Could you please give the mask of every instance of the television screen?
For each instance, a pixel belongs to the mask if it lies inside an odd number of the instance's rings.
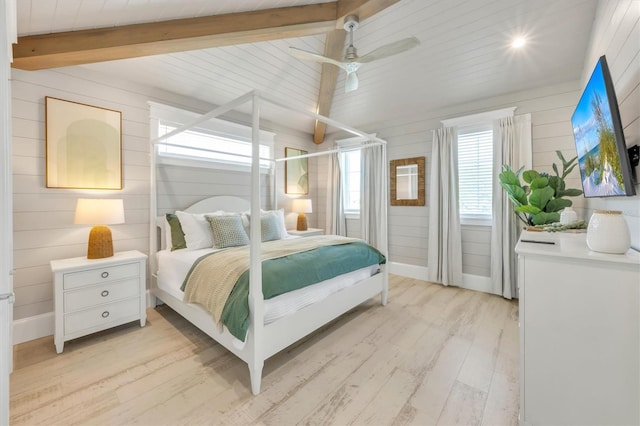
[[[580,99],[571,120],[572,122],[584,195],[586,197],[629,196],[635,194],[631,168],[624,138],[617,101],[605,56],[601,56]]]

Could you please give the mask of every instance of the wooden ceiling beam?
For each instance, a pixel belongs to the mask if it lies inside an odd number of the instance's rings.
[[[173,20],[21,37],[13,47],[13,67],[26,70],[45,69],[193,50],[327,33],[324,55],[338,60],[342,58],[346,35],[343,29],[345,17],[354,13],[362,21],[395,4],[401,0],[337,0],[332,2]],[[335,65],[323,64],[316,112],[329,117],[339,70]],[[324,141],[327,125],[316,121],[314,131],[314,143],[319,144]]]
[[[44,69],[144,56],[163,54],[223,46],[313,35],[334,30],[337,14],[337,2],[330,2],[303,6],[287,7],[139,24],[20,37],[13,50],[13,67],[28,70]]]
[[[317,106],[317,113],[324,116],[329,116],[332,104],[339,68],[335,65],[324,63],[322,66],[322,71]],[[346,31],[342,29],[337,29],[328,33],[327,34],[325,43],[324,56],[338,60],[342,59],[346,36]],[[316,120],[314,131],[314,143],[321,144],[324,140],[327,126],[326,123]]]

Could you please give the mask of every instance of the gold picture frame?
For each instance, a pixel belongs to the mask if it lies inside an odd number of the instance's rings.
[[[308,158],[299,158],[285,161],[285,193],[290,194],[305,195],[309,193],[308,180]],[[308,154],[307,151],[299,149],[286,147],[285,150],[285,157],[294,157]]]
[[[46,188],[121,190],[122,184],[122,112],[46,96],[45,100],[46,154]]]

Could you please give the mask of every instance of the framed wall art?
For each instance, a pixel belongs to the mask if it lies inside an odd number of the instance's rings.
[[[45,97],[46,157],[46,188],[94,189],[117,190],[122,189],[122,112],[50,97]]]
[[[293,159],[285,162],[285,194],[308,194],[308,158],[301,158],[299,159]],[[285,148],[285,157],[292,157],[309,154],[306,151],[294,148]]]

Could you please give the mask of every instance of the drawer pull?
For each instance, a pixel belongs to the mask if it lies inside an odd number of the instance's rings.
[[[103,297],[107,297],[109,295],[109,291],[108,290],[104,290],[101,292],[101,296]]]
[[[106,270],[105,272],[102,272],[101,275],[102,278],[106,278],[110,275],[109,274]]]
[[[105,311],[102,313],[102,317],[105,318],[109,317],[110,314],[109,311]]]

